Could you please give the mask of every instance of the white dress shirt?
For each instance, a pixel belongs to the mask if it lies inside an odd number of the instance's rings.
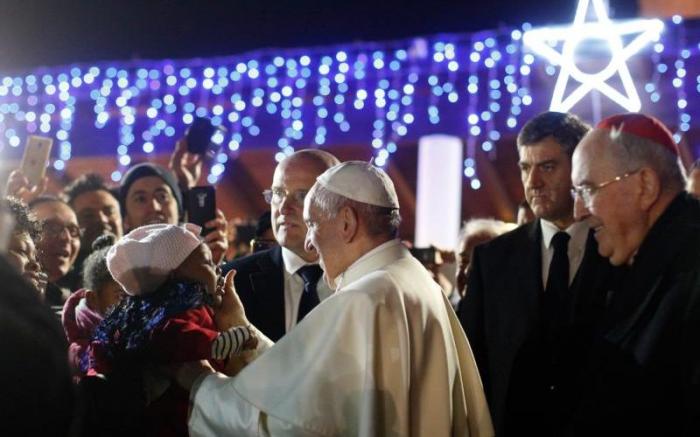
[[[571,235],[568,244],[569,274],[569,284],[570,286],[580,266],[584,255],[589,228],[584,222],[575,222],[563,231]],[[541,244],[542,254],[542,279],[543,288],[546,287],[550,266],[554,252],[554,248],[552,244],[552,240],[555,234],[561,230],[551,222],[540,219],[542,235],[542,240]]]
[[[298,310],[303,290],[303,280],[296,272],[303,266],[317,264],[307,262],[289,249],[282,247],[282,255],[284,267],[284,284],[285,306],[285,324],[286,332],[289,332],[297,323]],[[333,292],[324,281],[322,275],[317,284],[317,293],[320,301],[322,301],[330,296]]]

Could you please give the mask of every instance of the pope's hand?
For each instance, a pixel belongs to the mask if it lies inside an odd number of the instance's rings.
[[[225,278],[221,303],[214,311],[215,312],[214,319],[219,331],[227,330],[235,326],[245,326],[249,325],[242,303],[235,290],[234,284],[235,270],[231,270],[227,274]]]

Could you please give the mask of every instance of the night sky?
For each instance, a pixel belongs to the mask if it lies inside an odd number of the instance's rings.
[[[303,0],[191,1],[158,0],[126,1],[74,0],[0,0],[0,72],[14,72],[45,66],[104,60],[183,58],[229,55],[269,47],[299,47],[358,41],[382,40],[440,33],[467,32],[521,24],[526,21],[538,25],[570,22],[574,16],[576,0],[504,0],[456,1],[441,0],[419,1],[378,0],[314,1]],[[637,12],[636,0],[610,0],[611,16],[618,18],[635,16]]]

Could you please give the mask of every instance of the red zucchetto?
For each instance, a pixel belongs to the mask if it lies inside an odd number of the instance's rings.
[[[649,140],[662,146],[670,151],[677,156],[679,155],[678,147],[671,133],[665,125],[659,120],[654,117],[637,113],[628,113],[610,116],[601,121],[595,128],[602,129],[615,130]]]

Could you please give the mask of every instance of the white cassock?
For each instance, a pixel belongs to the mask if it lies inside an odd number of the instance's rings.
[[[397,239],[378,247],[361,257],[340,276],[336,293],[321,303],[298,325],[232,379],[220,374],[209,375],[193,388],[189,429],[192,436],[290,435],[299,436],[492,436],[493,430],[479,375],[466,337],[447,299],[426,270]]]

